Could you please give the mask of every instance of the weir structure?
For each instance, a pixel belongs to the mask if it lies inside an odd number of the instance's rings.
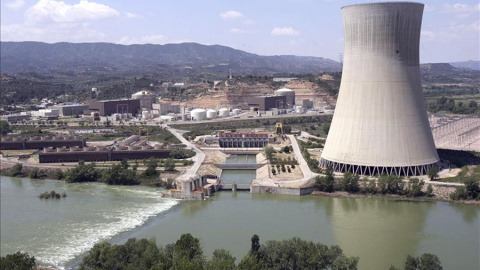
[[[343,71],[337,104],[320,163],[322,167],[330,166],[336,171],[367,175],[395,174],[409,176],[426,174],[431,167],[438,166],[439,159],[429,124],[421,88],[419,61],[419,46],[422,17],[424,5],[419,3],[403,2],[386,2],[354,5],[342,7],[344,34],[344,52]]]

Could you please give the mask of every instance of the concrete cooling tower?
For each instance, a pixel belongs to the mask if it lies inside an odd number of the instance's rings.
[[[322,167],[332,166],[335,171],[348,172],[364,175],[392,174],[409,176],[426,174],[431,167],[436,166],[439,161],[427,116],[421,86],[419,64],[419,46],[423,4],[399,2],[351,5],[342,8],[344,32],[344,58],[342,78],[336,108],[320,163]]]

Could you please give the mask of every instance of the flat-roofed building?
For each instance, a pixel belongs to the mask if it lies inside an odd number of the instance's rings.
[[[84,111],[88,109],[90,105],[84,104],[65,104],[61,105],[56,105],[51,107],[51,109],[55,109],[58,110],[58,115],[61,116],[67,116],[82,115]]]
[[[89,101],[89,107],[87,113],[90,114],[93,112],[97,112],[101,116],[109,116],[113,114],[118,113],[124,114],[126,113],[137,114],[141,108],[139,99],[119,99],[117,100],[93,101]]]
[[[282,109],[286,108],[287,105],[286,100],[287,96],[260,96],[256,97],[248,97],[246,100],[246,104],[245,104],[243,109],[247,110],[251,108],[254,108],[255,110],[266,111],[276,108],[277,109]]]

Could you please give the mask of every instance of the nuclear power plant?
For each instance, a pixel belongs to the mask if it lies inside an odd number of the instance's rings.
[[[419,3],[395,2],[352,5],[342,8],[344,32],[344,57],[342,78],[336,108],[320,163],[322,167],[330,166],[336,171],[367,175],[393,174],[409,176],[426,174],[431,167],[437,166],[439,159],[429,125],[421,87],[419,63],[419,46],[422,17],[424,5]]]

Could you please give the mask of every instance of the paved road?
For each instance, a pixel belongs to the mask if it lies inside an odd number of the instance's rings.
[[[204,160],[206,156],[201,150],[186,139],[181,135],[184,133],[189,131],[184,131],[165,126],[167,129],[169,131],[178,139],[190,149],[196,152],[196,155],[191,159],[194,163],[192,167],[186,170],[176,178],[177,180],[184,181],[188,180],[196,176],[197,172]]]
[[[311,179],[319,175],[319,174],[312,172],[308,166],[307,163],[301,153],[301,151],[297,141],[294,135],[287,135],[288,139],[289,138],[299,165],[304,177],[302,179],[296,180],[297,182],[310,180]],[[291,181],[289,182],[293,182],[295,181]]]

